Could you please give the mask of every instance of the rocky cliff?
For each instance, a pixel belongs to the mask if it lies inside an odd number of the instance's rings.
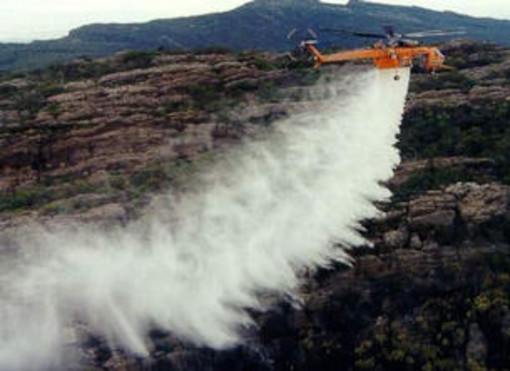
[[[264,129],[262,123],[285,115],[290,107],[277,101],[280,92],[274,87],[311,83],[316,77],[314,71],[302,73],[288,68],[278,68],[279,60],[271,61],[256,53],[239,56],[223,54],[141,54],[124,54],[102,61],[81,61],[57,71],[51,69],[6,81],[1,84],[0,144],[3,149],[0,155],[0,207],[10,222],[12,210],[21,215],[35,212],[52,216],[77,211],[81,217],[89,209],[104,205],[108,214],[115,210],[120,218],[126,213],[121,206],[125,201],[142,198],[148,192],[171,186],[183,186],[185,178],[209,161],[222,148],[238,141],[242,137]],[[143,67],[129,61],[148,58]]]

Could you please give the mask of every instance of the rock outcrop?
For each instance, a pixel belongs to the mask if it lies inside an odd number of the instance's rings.
[[[3,149],[0,158],[0,191],[33,186],[42,181],[47,182],[72,177],[87,180],[100,173],[113,171],[132,172],[162,158],[176,156],[192,157],[202,152],[211,150],[221,138],[212,135],[215,125],[228,125],[228,117],[218,118],[217,111],[222,108],[213,105],[229,104],[227,95],[244,90],[248,92],[267,82],[278,82],[287,77],[284,70],[262,71],[249,61],[240,62],[231,55],[161,56],[154,60],[154,67],[111,73],[96,79],[69,82],[61,87],[61,93],[52,95],[42,102],[43,107],[30,118],[25,117],[28,113],[14,103],[2,110],[0,145]]]
[[[262,132],[269,122],[286,115],[292,108],[273,98],[277,85],[289,87],[300,84],[301,73],[285,68],[276,68],[277,63],[260,52],[238,56],[227,54],[148,54],[152,60],[147,68],[128,68],[121,63],[130,53],[98,62],[81,62],[62,69],[61,74],[73,76],[68,70],[78,69],[78,76],[92,74],[96,67],[108,71],[91,78],[75,77],[68,82],[56,83],[52,74],[48,77],[30,76],[0,83],[0,98],[4,97],[0,112],[0,212],[23,211],[53,216],[72,213],[80,214],[89,213],[109,216],[114,208],[124,208],[125,201],[142,197],[161,188],[178,187],[186,182],[185,178],[207,166],[211,158],[224,147],[234,145],[241,137]],[[147,55],[134,53],[135,57],[141,58]]]

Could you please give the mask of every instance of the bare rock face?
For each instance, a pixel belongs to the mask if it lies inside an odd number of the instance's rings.
[[[417,234],[413,234],[411,237],[410,243],[409,246],[410,248],[415,250],[419,250],[421,249],[423,245],[421,240],[419,236]]]
[[[408,104],[407,108],[411,109],[415,107],[438,106],[442,106],[457,107],[461,105],[475,105],[481,102],[491,101],[496,102],[506,102],[510,101],[510,88],[505,84],[505,80],[501,79],[501,86],[477,86],[467,91],[459,89],[449,89],[426,91],[419,93],[410,93],[408,100]]]
[[[454,196],[440,191],[430,191],[425,195],[409,202],[408,208],[408,221],[410,225],[417,228],[424,227],[448,228],[453,226],[455,214],[456,201]]]
[[[495,183],[481,185],[474,183],[458,183],[446,187],[441,190],[429,191],[422,195],[417,196],[399,206],[398,211],[392,210],[380,223],[392,229],[383,233],[380,239],[376,239],[378,245],[383,249],[407,248],[420,249],[425,246],[430,248],[437,244],[457,244],[483,232],[491,234],[497,224],[499,229],[510,223],[510,187]],[[506,243],[504,235],[493,235],[492,237]]]
[[[60,83],[49,92],[45,92],[47,81],[9,81],[13,89],[29,89],[30,83],[45,93],[36,94],[29,90],[23,102],[14,94],[3,101],[0,110],[0,212],[24,211],[28,214],[36,209],[43,215],[82,214],[81,219],[92,220],[96,216],[105,220],[120,219],[122,203],[130,199],[144,197],[148,193],[183,183],[183,179],[201,166],[206,167],[215,153],[239,141],[243,136],[254,135],[265,130],[259,122],[268,123],[288,114],[288,107],[275,101],[267,105],[258,90],[260,86],[277,86],[281,80],[288,81],[293,72],[286,69],[274,68],[255,54],[242,57],[228,54],[191,54],[169,55],[163,53],[155,57],[148,68],[139,68],[105,73],[97,77]],[[105,65],[115,71],[115,57],[104,61]],[[91,68],[86,64],[81,68]]]
[[[49,96],[33,118],[20,119],[25,112],[18,112],[13,108],[2,109],[2,127],[7,130],[0,135],[1,150],[0,158],[0,191],[36,185],[42,179],[59,179],[65,177],[77,177],[86,178],[102,171],[132,172],[162,158],[161,153],[169,147],[172,138],[179,138],[179,145],[195,148],[186,155],[193,156],[200,152],[212,150],[216,144],[221,145],[222,138],[212,135],[216,124],[227,124],[228,117],[219,119],[213,114],[227,99],[226,95],[236,91],[239,96],[255,89],[263,82],[276,81],[285,77],[286,72],[282,70],[262,71],[249,61],[239,62],[234,55],[212,55],[161,56],[154,61],[155,67],[110,73],[94,80],[75,81],[62,85],[62,92]],[[200,134],[196,136],[194,126],[200,127]]]
[[[447,193],[455,195],[459,200],[458,206],[460,215],[462,219],[471,224],[481,224],[489,222],[492,220],[503,219],[509,220],[510,216],[509,214],[510,196],[508,187],[503,187],[497,184],[487,184],[479,185],[475,183],[459,183],[446,188]]]

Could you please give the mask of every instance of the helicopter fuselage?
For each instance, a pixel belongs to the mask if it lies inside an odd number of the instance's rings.
[[[315,57],[315,66],[318,67],[324,64],[335,63],[358,60],[372,60],[375,67],[379,69],[394,69],[404,67],[411,67],[414,61],[420,57],[421,62],[424,69],[431,72],[444,68],[449,69],[444,65],[445,57],[437,47],[421,46],[387,46],[383,43],[377,43],[370,49],[359,49],[324,55],[317,49],[313,43],[305,44],[307,50]]]

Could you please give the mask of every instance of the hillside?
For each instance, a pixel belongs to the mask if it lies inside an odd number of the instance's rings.
[[[157,329],[150,334],[153,345],[149,363],[108,348],[105,342],[81,328],[76,331],[84,342],[82,360],[92,369],[133,369],[150,366],[156,369],[199,370],[243,369],[258,370],[293,369],[337,369],[339,363],[349,369],[437,369],[505,369],[510,363],[509,259],[510,203],[510,125],[510,50],[487,43],[451,42],[441,46],[457,70],[434,75],[414,74],[399,145],[404,161],[389,184],[395,194],[384,218],[366,222],[367,235],[376,248],[355,250],[356,268],[335,267],[307,278],[302,309],[280,302],[267,314],[254,313],[261,330],[249,335],[249,345],[222,352],[192,347]],[[0,225],[2,246],[10,246],[10,233],[34,219],[47,225],[63,220],[97,224],[107,227],[137,219],[151,199],[168,187],[177,193],[192,186],[194,176],[223,158],[244,138],[255,138],[269,131],[274,121],[303,106],[301,91],[329,71],[302,68],[276,55],[264,53],[158,53],[130,52],[99,60],[83,60],[7,78],[0,84]]]
[[[213,152],[249,133],[263,127],[261,123],[286,114],[287,108],[277,101],[278,93],[276,87],[312,83],[317,77],[317,71],[280,68],[280,60],[269,61],[261,54],[232,55],[228,54],[193,54],[143,53],[118,54],[110,59],[70,64],[60,69],[50,68],[0,83],[0,143],[3,149],[0,159],[0,208],[5,212],[36,208],[48,215],[67,213],[79,205],[79,215],[92,206],[140,199],[149,192],[171,186],[180,186],[198,164],[207,164]],[[244,103],[254,101],[263,106],[260,112],[243,111]],[[125,212],[120,209],[119,216],[124,219]]]
[[[110,55],[121,50],[153,50],[160,48],[187,50],[221,45],[236,50],[262,50],[285,51],[294,47],[286,38],[287,33],[294,28],[303,28],[338,27],[379,31],[382,24],[393,24],[402,32],[433,29],[462,29],[466,31],[465,37],[474,40],[487,40],[502,44],[509,45],[510,21],[474,18],[450,12],[438,12],[416,7],[393,6],[363,2],[351,1],[347,6],[321,3],[317,0],[288,0],[284,1],[256,0],[229,12],[192,17],[172,19],[163,19],[141,24],[96,24],[84,26],[71,31],[68,36],[58,40],[33,42],[29,44],[0,44],[0,71],[4,70],[35,68],[59,61],[71,60],[85,55],[93,57]],[[324,47],[336,46],[347,47],[358,45],[366,45],[366,41],[347,37],[333,37],[323,33],[319,36]]]

